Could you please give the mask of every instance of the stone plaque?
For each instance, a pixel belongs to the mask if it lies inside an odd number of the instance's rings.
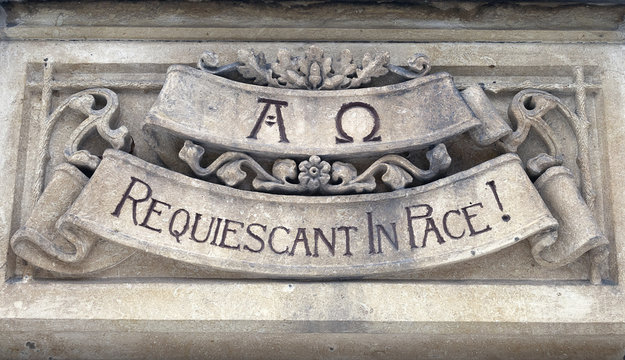
[[[621,50],[619,45],[577,43],[572,32],[531,32],[538,43],[519,43],[511,32],[502,44],[483,31],[479,43],[449,42],[445,30],[415,44],[416,33],[387,32],[390,23],[381,22],[361,41],[343,33],[343,42],[315,41],[326,30],[311,27],[304,42],[294,42],[280,26],[269,29],[276,41],[246,42],[245,34],[233,41],[210,26],[210,42],[3,42],[0,61],[17,65],[0,69],[7,95],[0,98],[0,114],[8,132],[0,140],[8,152],[0,158],[7,183],[1,220],[5,223],[0,268],[6,278],[0,289],[0,357],[83,357],[54,350],[59,342],[75,344],[110,339],[102,351],[85,357],[181,356],[162,348],[186,343],[218,357],[305,358],[303,353],[271,353],[284,341],[320,357],[376,358],[383,344],[396,348],[389,358],[434,357],[435,352],[421,353],[422,345],[457,342],[456,358],[474,341],[486,344],[474,357],[497,357],[488,349],[540,346],[560,356],[570,349],[592,350],[601,358],[622,358],[625,311],[622,287],[622,193],[619,186],[623,126]],[[194,38],[170,23],[159,39]],[[36,39],[45,28],[18,26],[3,29],[2,37],[21,29]],[[234,338],[259,347],[262,357],[245,347],[229,354]],[[151,348],[136,334],[160,334],[162,345]],[[609,32],[583,32],[597,41],[620,41]],[[33,15],[20,5],[11,5],[26,19]],[[346,349],[349,343],[370,344],[370,348]],[[513,356],[532,358],[533,352],[522,350]],[[73,39],[70,33],[51,33],[61,39]],[[255,19],[238,13],[250,25]]]
[[[588,181],[587,124],[560,99],[542,90],[523,89],[514,96],[509,107],[510,124],[499,115],[481,87],[471,86],[459,91],[448,73],[429,74],[429,57],[415,53],[404,66],[390,64],[390,53],[365,54],[359,63],[346,48],[335,60],[313,45],[301,56],[280,49],[276,63],[266,63],[264,54],[240,48],[237,62],[220,65],[217,53],[207,52],[200,57],[197,69],[176,65],[169,68],[163,89],[140,125],[145,141],[157,156],[152,164],[133,153],[134,141],[127,127],[115,125],[120,108],[117,93],[105,88],[86,89],[65,99],[48,118],[51,127],[72,109],[86,117],[69,137],[64,150],[65,161],[57,167],[26,224],[13,235],[11,242],[14,253],[32,264],[55,273],[75,276],[114,267],[137,251],[204,268],[260,276],[295,278],[344,278],[430,269],[487,255],[528,239],[535,262],[548,267],[562,267],[591,251],[590,280],[599,284],[609,244],[588,205],[595,193]],[[563,165],[565,146],[543,116],[557,109],[575,132],[582,187],[578,188],[572,171]],[[532,129],[545,146],[530,157],[516,155]],[[445,143],[471,149],[482,162],[475,164],[449,154]],[[100,138],[100,146],[113,148],[98,155],[88,144],[92,138]],[[388,75],[397,84],[376,86],[370,82]],[[428,160],[428,167],[420,166],[419,154]]]

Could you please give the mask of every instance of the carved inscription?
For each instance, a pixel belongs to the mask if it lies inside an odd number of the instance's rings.
[[[556,267],[568,264],[590,250],[592,283],[599,283],[609,244],[593,214],[594,195],[588,162],[588,122],[553,95],[537,90],[521,90],[507,109],[514,132],[479,87],[471,86],[459,93],[448,73],[424,76],[430,68],[426,57],[414,56],[406,68],[388,64],[389,54],[373,57],[365,54],[361,65],[354,64],[348,51],[335,61],[313,46],[302,59],[281,50],[276,63],[266,64],[263,54],[241,51],[238,62],[220,67],[214,53],[201,57],[198,71],[181,65],[169,68],[166,82],[143,126],[149,144],[166,166],[156,166],[128,153],[134,143],[125,127],[112,128],[118,111],[117,96],[109,89],[84,90],[69,98],[47,118],[39,153],[46,154],[51,149],[50,136],[64,109],[71,108],[88,116],[73,133],[65,151],[66,165],[44,189],[47,157],[39,160],[32,199],[40,199],[28,222],[10,239],[14,253],[31,264],[56,272],[76,273],[105,268],[126,258],[134,248],[189,263],[233,271],[256,272],[279,276],[340,277],[430,268],[490,253],[528,238],[533,256],[540,265]],[[466,132],[481,146],[494,145],[508,153],[442,178],[452,162],[444,143]],[[582,194],[572,172],[563,165],[565,156],[554,129],[541,117],[556,108],[576,133]],[[515,152],[525,141],[531,128],[548,149],[523,163]],[[348,91],[390,71],[409,81],[398,84]],[[101,158],[90,153],[86,142],[97,133],[112,147]],[[431,167],[422,170],[399,153],[424,149]],[[263,88],[218,77],[235,70]],[[181,174],[179,159],[184,161],[203,182]],[[316,90],[344,89],[333,93],[294,90],[288,88]],[[91,254],[104,262],[93,266],[86,259]],[[93,175],[89,181],[76,167]],[[378,158],[365,169],[365,160]],[[271,195],[232,189],[264,191]],[[390,193],[380,193],[382,183]],[[66,194],[60,206],[58,195]],[[224,133],[223,119],[229,122]]]
[[[418,78],[389,86],[331,92],[297,90],[246,85],[184,66],[172,66],[168,71],[167,80],[160,95],[147,116],[143,127],[146,134],[158,137],[165,133],[191,141],[208,149],[213,148],[277,158],[301,158],[313,155],[335,159],[386,153],[396,153],[427,148],[482,125],[483,121],[477,118],[455,87],[449,74],[442,73]],[[154,149],[167,165],[173,168],[180,165],[170,156],[181,149],[173,149],[175,144],[160,141]]]
[[[354,138],[348,135],[343,128],[343,122],[342,122],[344,114],[349,110],[356,108],[362,108],[368,111],[373,121],[373,127],[370,133],[362,139],[363,142],[382,141],[381,136],[376,136],[377,133],[380,127],[380,118],[373,106],[363,102],[350,102],[352,103],[343,104],[336,116],[336,129],[339,136],[336,137],[336,144],[349,143],[354,143]]]
[[[288,226],[279,222],[273,223],[246,222],[218,214],[206,214],[187,207],[169,203],[158,198],[148,181],[131,176],[128,185],[111,213],[115,218],[123,215],[132,219],[133,224],[158,233],[167,232],[172,240],[180,244],[186,242],[205,243],[223,248],[254,253],[271,253],[275,255],[300,256],[352,256],[355,249],[361,249],[371,256],[389,251],[412,250],[445,244],[450,241],[459,241],[491,231],[494,226],[502,226],[511,219],[509,215],[503,215],[502,223],[490,224],[484,215],[493,209],[503,210],[494,179],[484,184],[492,189],[493,197],[488,199],[477,199],[452,209],[437,209],[435,204],[418,203],[404,207],[404,217],[391,222],[376,222],[376,216],[384,213],[380,210],[361,213],[362,221],[334,226],[322,226],[308,225],[311,219],[303,219],[299,226]],[[492,204],[487,208],[484,204],[485,200]]]
[[[256,140],[259,132],[263,124],[272,127],[277,124],[280,138],[279,143],[289,143],[286,132],[282,110],[283,107],[288,107],[289,103],[286,101],[263,98],[258,98],[258,103],[263,103],[264,105],[250,133],[246,138]],[[366,110],[370,116],[373,122],[373,127],[369,134],[363,137],[362,142],[372,142],[381,141],[382,139],[378,132],[380,128],[380,116],[373,106],[364,102],[352,102],[343,104],[336,114],[335,123],[337,135],[335,138],[337,144],[354,143],[354,138],[346,133],[343,127],[343,117],[347,111],[358,108]],[[268,115],[269,111],[273,105],[276,115]]]

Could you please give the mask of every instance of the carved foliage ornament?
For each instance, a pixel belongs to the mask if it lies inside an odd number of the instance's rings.
[[[145,137],[164,165],[151,165],[132,154],[132,140],[124,126],[113,129],[118,113],[117,95],[107,89],[87,89],[68,98],[46,119],[40,152],[47,154],[51,129],[67,108],[76,110],[87,117],[72,135],[65,151],[66,163],[57,168],[26,224],[10,239],[15,253],[34,265],[63,274],[82,274],[113,266],[139,250],[198,265],[278,277],[331,278],[424,269],[483,256],[528,238],[536,262],[549,267],[564,266],[590,251],[591,259],[590,280],[599,284],[608,244],[591,210],[594,200],[588,157],[588,123],[552,94],[530,89],[519,92],[509,105],[508,122],[499,115],[480,86],[458,91],[448,73],[429,74],[430,63],[425,55],[414,54],[403,66],[391,65],[389,53],[364,54],[357,62],[348,49],[333,58],[314,45],[299,55],[280,49],[274,62],[267,62],[265,54],[241,49],[236,63],[220,65],[218,56],[210,51],[201,56],[197,69],[172,65],[162,91],[142,125]],[[563,166],[562,146],[543,116],[554,109],[560,112],[576,134],[582,197],[571,171]],[[469,169],[447,175],[453,161],[444,143],[455,141],[465,133],[478,146],[474,149],[498,148],[501,154]],[[532,128],[548,149],[523,163],[516,152]],[[83,146],[97,134],[112,146],[101,155],[92,154]],[[401,83],[385,86],[362,87],[390,73],[400,76]],[[430,167],[423,169],[408,159],[423,151]],[[42,187],[47,158],[42,155],[37,176]],[[243,77],[254,84],[232,80]],[[106,105],[95,108],[96,98]]]
[[[386,52],[372,54],[366,52],[358,65],[354,61],[350,50],[346,49],[341,52],[339,57],[335,59],[325,55],[322,49],[312,45],[303,56],[293,56],[291,51],[284,49],[278,50],[276,62],[267,63],[265,54],[261,52],[257,54],[253,50],[241,49],[238,53],[238,63],[220,66],[218,55],[212,52],[205,52],[201,57],[198,63],[199,68],[214,74],[222,74],[236,69],[242,76],[248,79],[252,79],[254,84],[283,88],[318,90],[331,90],[357,88],[370,82],[372,78],[383,76],[390,71],[406,78],[414,78],[425,75],[430,71],[429,59],[424,54],[416,54],[408,60],[407,69],[389,64],[390,54]]]

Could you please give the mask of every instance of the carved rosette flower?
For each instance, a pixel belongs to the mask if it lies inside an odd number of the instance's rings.
[[[318,190],[320,186],[328,184],[330,177],[330,173],[331,167],[329,163],[321,160],[319,156],[313,155],[308,160],[302,161],[299,165],[300,172],[298,176],[299,181],[307,190],[312,191]]]

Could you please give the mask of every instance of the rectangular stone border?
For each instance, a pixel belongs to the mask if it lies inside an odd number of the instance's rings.
[[[87,88],[103,86],[118,90],[159,89],[163,83],[163,73],[153,72],[155,68],[166,68],[168,64],[150,63],[146,66],[146,73],[129,74],[120,79],[120,74],[99,78],[87,72],[74,76],[67,72],[56,73],[56,68],[64,69],[71,68],[73,63],[82,68],[87,64],[111,66],[120,64],[127,71],[129,66],[135,71],[142,66],[140,62],[111,62],[95,60],[90,63],[57,60],[52,56],[47,56],[41,61],[29,62],[26,71],[35,73],[34,77],[28,73],[26,87],[33,92],[35,99],[41,96],[41,106],[30,116],[23,115],[22,137],[28,137],[31,142],[38,137],[42,129],[37,129],[42,113],[50,112],[52,93],[57,90],[72,91],[79,91]],[[601,89],[601,80],[597,79],[598,65],[586,62],[569,64],[561,62],[552,64],[536,63],[536,73],[542,77],[555,71],[553,80],[549,79],[545,83],[533,81],[514,82],[506,81],[491,82],[481,76],[457,77],[457,85],[461,90],[478,81],[484,81],[484,89],[495,93],[503,91],[515,92],[527,88],[532,88],[574,95],[576,108],[586,103],[588,91],[596,92]],[[16,188],[17,199],[22,207],[13,214],[13,227],[19,226],[22,218],[29,216],[30,211],[39,192],[31,179],[23,178],[18,182],[26,189]],[[455,70],[464,67],[476,69],[480,73],[496,65],[496,60],[486,54],[479,58],[488,62],[488,66],[471,65],[464,63],[457,64],[451,59],[439,59],[442,64],[436,66],[444,69],[451,67],[449,71],[456,74]],[[379,44],[399,58],[406,57],[414,51],[419,51],[423,45],[405,44],[390,46],[386,44]],[[220,43],[221,46],[248,47],[272,47],[272,43]],[[35,158],[23,151],[18,153],[26,167],[39,167]],[[599,192],[596,205],[601,222],[605,216],[603,206],[603,194]],[[599,174],[604,166],[599,166],[599,159],[593,157],[590,164]],[[594,176],[594,188],[601,188],[602,180]],[[505,73],[509,67],[519,67],[504,63],[499,65]],[[525,74],[532,74],[532,66],[527,66],[528,70],[521,71]],[[359,44],[368,49],[377,44]],[[29,149],[28,153],[37,153],[46,149],[35,150]],[[600,98],[592,100],[594,109],[601,113],[594,103]],[[587,113],[583,110],[578,116],[585,118]],[[591,123],[595,121],[595,114],[591,113],[590,118]],[[590,146],[597,146],[596,141],[592,138]],[[226,49],[225,56],[232,56]],[[436,51],[437,46],[428,46]],[[27,175],[18,173],[18,178]],[[546,66],[546,70],[539,67]],[[590,73],[589,77],[584,72]]]

